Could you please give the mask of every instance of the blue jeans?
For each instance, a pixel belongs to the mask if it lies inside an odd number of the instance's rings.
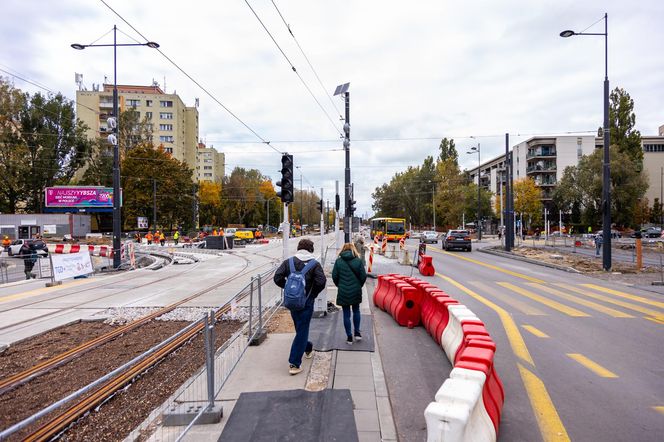
[[[291,311],[291,315],[295,327],[296,333],[291,346],[289,359],[289,363],[297,367],[300,367],[302,361],[302,357],[305,351],[309,352],[313,350],[313,344],[308,340],[310,323],[312,318],[314,306],[314,299],[312,298],[307,301],[304,309],[297,311]]]
[[[352,336],[351,322],[350,318],[351,310],[351,306],[347,305],[342,306],[343,314],[343,321],[345,330],[347,336]],[[355,332],[360,332],[360,321],[361,319],[359,303],[352,305],[353,319],[353,325]]]

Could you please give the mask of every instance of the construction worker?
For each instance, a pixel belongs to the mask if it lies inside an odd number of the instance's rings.
[[[134,236],[134,239],[136,243],[140,244],[141,242],[141,237],[140,232],[136,232]]]
[[[160,232],[159,235],[159,241],[161,246],[164,246],[165,244],[165,236],[163,232]]]
[[[147,244],[150,245],[152,245],[153,239],[153,235],[149,230],[148,232],[145,236],[146,241],[147,239]]]
[[[10,244],[11,246],[11,241],[7,235],[4,235],[2,242],[2,246],[6,252],[7,251],[8,251]]]
[[[216,228],[215,228],[212,233],[212,236],[218,236],[218,232]]]
[[[173,236],[174,244],[177,245],[179,241],[180,235],[179,231],[176,231]]]

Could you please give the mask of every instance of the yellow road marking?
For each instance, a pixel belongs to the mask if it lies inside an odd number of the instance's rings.
[[[533,326],[524,324],[522,327],[523,328],[531,333],[536,336],[542,338],[549,338],[549,336],[545,333]]]
[[[658,413],[664,414],[664,406],[654,406],[653,408],[654,410],[660,412]]]
[[[581,285],[595,290],[600,291],[614,295],[620,297],[634,301],[640,302],[649,305],[660,308],[664,308],[664,303],[662,302],[655,301],[639,296],[633,295],[619,291],[593,284],[583,284]]]
[[[594,302],[583,299],[579,297],[568,294],[556,289],[543,285],[531,283],[528,283],[528,285],[549,293],[593,309],[611,316],[619,318],[634,318],[634,316],[602,305]]]
[[[662,318],[654,317],[644,316],[644,318],[650,321],[654,322],[658,324],[664,324],[664,319]]]
[[[536,418],[542,437],[545,442],[556,441],[571,441],[544,384],[537,376],[518,362],[518,368]]]
[[[555,310],[573,317],[590,317],[587,313],[581,311],[549,299],[507,282],[499,282],[496,284],[509,289],[517,293],[541,303]]]
[[[448,282],[493,310],[497,313],[502,323],[513,351],[516,356],[534,366],[534,362],[528,350],[516,324],[509,313],[506,310],[454,280],[437,272],[437,276]]]
[[[438,253],[444,254],[476,264],[490,269],[533,282],[540,283],[545,283],[545,281],[520,273],[509,270],[493,265],[480,261],[448,252],[432,248],[428,250],[432,250]]]
[[[593,372],[597,375],[601,377],[608,378],[618,378],[618,376],[614,373],[586,357],[580,354],[576,353],[568,353],[567,356],[568,356],[589,370]]]
[[[658,320],[664,320],[664,314],[654,310],[623,301],[618,300],[575,287],[571,285],[563,283],[555,283],[558,286],[577,293],[596,299],[642,313]]]
[[[546,313],[537,308],[526,303],[512,296],[509,296],[496,290],[488,285],[478,281],[469,281],[469,283],[482,290],[491,294],[495,297],[518,310],[528,315],[539,316],[546,316]]]
[[[44,287],[24,292],[17,293],[12,295],[8,295],[0,298],[0,302],[10,301],[15,299],[19,299],[36,295],[42,294],[48,292],[83,284],[91,282],[91,281],[80,280],[76,280],[68,283],[57,286],[49,287]]]

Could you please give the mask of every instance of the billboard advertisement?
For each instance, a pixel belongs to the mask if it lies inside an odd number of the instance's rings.
[[[113,209],[113,189],[108,187],[74,186],[61,186],[59,187],[49,187],[45,189],[45,206],[48,208],[52,207],[69,208],[104,208]]]

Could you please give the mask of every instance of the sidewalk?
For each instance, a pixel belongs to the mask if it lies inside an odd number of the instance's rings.
[[[359,441],[396,441],[397,437],[377,343],[374,352],[334,350],[327,352],[314,352],[314,359],[303,359],[303,372],[294,376],[289,375],[287,359],[294,333],[270,333],[267,339],[259,346],[249,347],[216,399],[223,407],[223,417],[220,423],[212,425],[195,425],[186,436],[184,440],[209,441],[219,440],[239,398],[242,393],[293,390],[317,391],[328,390],[349,390],[352,398],[354,421]],[[371,315],[368,296],[365,289],[361,311],[362,315]],[[336,287],[328,288],[328,300],[334,300],[336,296]],[[334,439],[335,435],[322,433],[321,437]],[[323,416],[307,416],[314,419],[322,421]],[[300,440],[308,440],[306,434],[300,434]],[[321,409],[311,408],[312,413],[319,413]],[[297,420],[295,416],[291,425],[297,427]],[[279,439],[279,435],[275,433],[275,439]],[[266,420],[270,420],[269,414]]]

